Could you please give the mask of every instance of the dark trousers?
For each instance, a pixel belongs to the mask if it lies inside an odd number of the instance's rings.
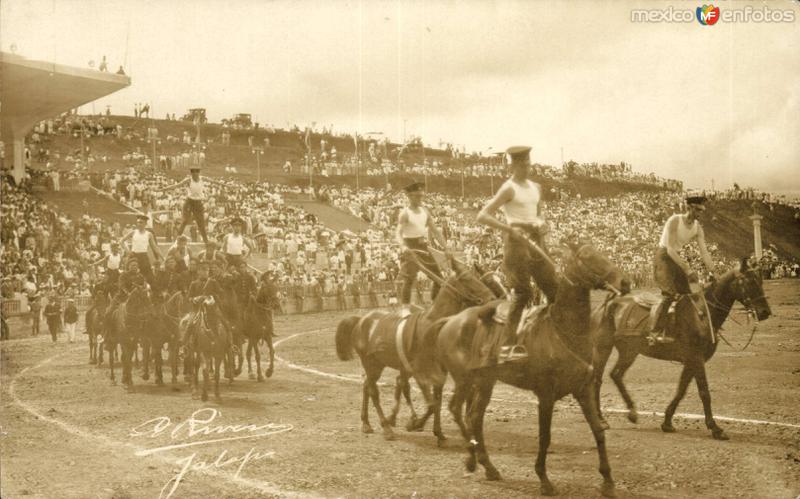
[[[680,294],[691,294],[688,276],[668,254],[666,248],[659,247],[655,254],[653,264],[655,282],[661,288],[663,297],[662,301],[658,306],[659,308],[654,326],[654,331],[660,331],[664,329],[669,311],[670,305]]]
[[[204,209],[202,201],[189,199],[187,198],[184,203],[183,210],[183,218],[180,226],[178,230],[178,237],[182,234],[187,225],[189,225],[193,220],[196,222],[197,228],[204,242],[208,242],[206,231],[206,222],[204,214]]]
[[[508,320],[507,332],[509,337],[513,337],[524,309],[533,297],[532,278],[551,304],[555,301],[558,284],[555,268],[540,254],[531,248],[528,243],[506,234],[504,240],[504,265],[509,284],[514,290],[514,298]],[[542,233],[527,226],[520,226],[527,234],[528,238],[535,242],[542,250],[546,251]]]
[[[133,253],[133,255],[136,260],[138,264],[139,270],[142,275],[150,286],[152,291],[155,291],[155,279],[149,258],[148,253]]]
[[[442,274],[435,260],[429,251],[426,243],[423,238],[404,239],[405,245],[410,249],[401,254],[400,276],[403,281],[401,292],[401,304],[410,304],[412,289],[416,279],[421,267],[443,280]],[[436,280],[433,280],[431,299],[434,300],[438,294],[440,286]]]

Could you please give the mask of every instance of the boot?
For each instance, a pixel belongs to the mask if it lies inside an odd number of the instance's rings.
[[[658,343],[662,344],[674,342],[674,339],[665,335],[665,326],[669,312],[671,303],[672,302],[671,298],[664,298],[658,305],[655,324],[649,333],[647,338],[649,346],[652,346]]]

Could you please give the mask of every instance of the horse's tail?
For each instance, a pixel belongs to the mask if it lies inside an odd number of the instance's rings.
[[[415,356],[413,368],[416,379],[421,383],[430,384],[437,386],[443,385],[446,379],[446,373],[438,361],[436,347],[437,341],[442,328],[450,318],[446,317],[434,322],[424,331],[419,355]]]
[[[353,315],[345,318],[340,321],[337,327],[335,338],[336,348],[338,358],[343,361],[347,361],[353,358],[354,345],[353,344],[353,330],[361,317]]]

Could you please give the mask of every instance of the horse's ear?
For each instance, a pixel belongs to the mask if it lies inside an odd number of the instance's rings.
[[[739,271],[743,273],[748,271],[750,268],[750,262],[749,257],[744,257],[741,259]]]

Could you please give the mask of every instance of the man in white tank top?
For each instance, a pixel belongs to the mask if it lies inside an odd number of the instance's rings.
[[[237,268],[240,263],[244,262],[245,256],[254,251],[253,245],[245,236],[242,231],[244,221],[240,218],[236,217],[231,220],[232,231],[224,236],[222,242],[222,249],[224,253],[227,264],[232,267]]]
[[[444,238],[436,226],[428,210],[421,204],[423,183],[415,182],[404,188],[409,200],[409,205],[400,211],[396,231],[396,239],[401,249],[399,274],[403,281],[401,292],[401,316],[410,315],[410,303],[413,286],[421,266],[434,276],[431,296],[432,300],[436,298],[440,287],[438,280],[444,279],[438,265],[428,249],[426,238],[429,236],[435,239],[448,256],[447,247]]]
[[[224,185],[209,178],[200,176],[200,166],[192,166],[190,169],[190,176],[178,183],[164,189],[163,192],[185,186],[187,187],[187,196],[183,208],[183,219],[176,235],[181,235],[186,227],[194,220],[196,222],[198,230],[204,242],[208,242],[206,227],[205,209],[204,207],[207,196],[205,189],[207,183],[216,184],[224,187]]]
[[[533,241],[545,252],[544,237],[547,231],[547,226],[541,215],[541,189],[539,185],[528,178],[530,163],[530,146],[515,146],[507,150],[512,176],[504,182],[492,199],[478,214],[476,221],[504,232],[504,266],[509,285],[514,289],[514,297],[508,319],[506,331],[505,345],[501,349],[499,361],[515,360],[527,357],[524,347],[517,345],[516,332],[524,309],[534,296],[531,282],[532,278],[551,304],[555,299],[557,281],[555,270],[545,257],[532,249],[526,239]],[[506,219],[505,223],[497,218],[497,211],[502,211]]]
[[[129,239],[131,240],[131,255],[138,265],[139,271],[145,278],[154,291],[155,280],[148,253],[151,249],[159,265],[163,259],[153,234],[146,229],[147,216],[141,214],[137,216],[137,228],[122,237],[120,242],[122,243]]]
[[[683,214],[673,214],[665,223],[654,259],[654,279],[662,291],[663,298],[656,313],[657,318],[649,338],[650,343],[667,343],[675,340],[665,336],[665,324],[671,303],[681,294],[691,294],[690,282],[698,282],[698,276],[681,256],[679,252],[692,241],[696,239],[701,257],[708,272],[713,272],[713,264],[706,247],[704,232],[698,219],[705,210],[706,197],[699,195],[688,195],[686,199],[687,211]]]

